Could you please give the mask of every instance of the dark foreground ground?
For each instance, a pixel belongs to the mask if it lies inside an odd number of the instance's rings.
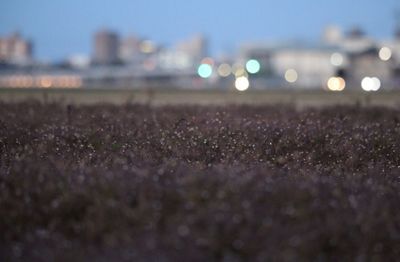
[[[379,108],[337,107],[297,111],[289,107],[256,107],[242,106],[210,107],[188,106],[171,107],[125,106],[94,106],[68,107],[30,103],[0,104],[0,261],[323,261],[397,261],[400,255],[400,110]]]

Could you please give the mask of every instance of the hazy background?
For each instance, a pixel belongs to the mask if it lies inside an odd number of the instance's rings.
[[[395,11],[400,5],[398,0],[372,1],[359,0],[315,1],[310,0],[296,1],[283,0],[279,1],[252,0],[248,1],[214,1],[210,0],[196,1],[177,0],[173,1],[160,1],[150,0],[144,1],[72,0],[68,1],[54,0],[2,0],[0,4],[0,36],[18,30],[33,41],[35,46],[35,56],[40,59],[58,60],[70,54],[91,54],[92,33],[103,27],[116,30],[123,35],[132,34],[148,38],[160,43],[168,45],[185,38],[196,32],[204,33],[208,37],[211,54],[231,53],[242,41],[250,41],[280,39],[293,39],[318,40],[324,27],[329,24],[335,24],[345,29],[358,25],[374,38],[389,38],[393,33],[395,25]]]

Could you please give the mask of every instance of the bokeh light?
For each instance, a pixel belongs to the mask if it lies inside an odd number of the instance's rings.
[[[373,87],[372,91],[377,91],[379,90],[381,86],[381,82],[379,78],[375,77],[372,77]]]
[[[143,41],[140,45],[140,51],[147,54],[155,52],[156,48],[155,44],[151,41],[150,40],[147,40]]]
[[[227,77],[231,74],[232,70],[230,65],[225,63],[224,63],[220,65],[219,64],[218,71],[217,69],[219,75],[222,77]]]
[[[296,82],[298,78],[298,74],[296,70],[292,69],[288,69],[285,73],[285,80],[290,83],[294,83]]]
[[[214,60],[210,57],[206,57],[201,60],[201,64],[207,64],[211,66],[215,65],[214,64]]]
[[[391,58],[392,54],[392,52],[390,48],[386,47],[382,47],[379,52],[379,58],[383,61],[387,61]]]
[[[255,74],[259,72],[261,67],[259,62],[257,60],[253,59],[252,59],[248,61],[247,60],[246,66],[246,70],[251,74]]]
[[[364,77],[361,82],[361,86],[363,90],[368,92],[371,91],[377,91],[379,90],[381,86],[381,82],[379,78],[375,77]]]
[[[238,68],[235,72],[234,74],[237,78],[242,76],[247,77],[248,77],[248,74],[244,68]]]
[[[341,66],[343,63],[344,59],[342,55],[343,54],[337,53],[333,53],[331,56],[330,61],[332,65],[337,66]]]
[[[198,68],[198,75],[203,78],[209,78],[212,74],[212,66],[208,64],[201,64]]]
[[[53,82],[51,78],[52,77],[46,77],[48,76],[44,77],[40,80],[40,86],[46,88],[47,88],[51,87],[53,83],[51,82]]]
[[[332,91],[340,91],[344,90],[344,89],[346,85],[345,80],[341,77],[332,77],[328,79],[327,85],[329,90]]]
[[[248,89],[250,84],[248,78],[243,76],[239,77],[235,80],[235,88],[239,91],[244,91]]]
[[[237,78],[242,76],[246,76],[247,77],[248,75],[243,65],[239,63],[236,63],[232,65],[232,72]]]

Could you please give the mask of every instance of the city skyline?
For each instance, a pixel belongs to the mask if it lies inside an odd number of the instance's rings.
[[[292,3],[288,1],[275,2],[269,1],[247,1],[245,4],[231,1],[220,1],[215,3],[208,0],[198,3],[189,3],[182,1],[169,1],[165,2],[149,1],[145,3],[135,3],[128,1],[86,1],[82,3],[75,1],[61,2],[43,1],[16,1],[1,2],[0,35],[5,35],[17,30],[34,42],[35,46],[35,58],[51,60],[58,60],[73,54],[81,54],[92,55],[92,36],[100,28],[107,28],[114,30],[122,35],[133,35],[150,39],[167,46],[170,46],[196,33],[202,33],[209,38],[211,54],[232,53],[240,43],[248,41],[259,41],[280,39],[287,40],[293,39],[318,40],[324,27],[331,24],[336,24],[346,30],[354,26],[359,26],[365,30],[368,35],[377,38],[391,38],[396,25],[395,16],[395,10],[400,6],[393,0],[379,1],[353,1],[350,5],[343,0],[326,3],[322,3],[315,1],[304,1]]]

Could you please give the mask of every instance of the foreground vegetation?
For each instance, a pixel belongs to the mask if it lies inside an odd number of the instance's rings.
[[[379,108],[337,107],[298,111],[289,107],[228,106],[224,107],[174,106],[153,107],[136,105],[117,106],[101,105],[79,107],[20,103],[21,104],[0,104],[0,261],[7,261],[163,261],[326,261],[395,261],[400,253],[400,110]]]

